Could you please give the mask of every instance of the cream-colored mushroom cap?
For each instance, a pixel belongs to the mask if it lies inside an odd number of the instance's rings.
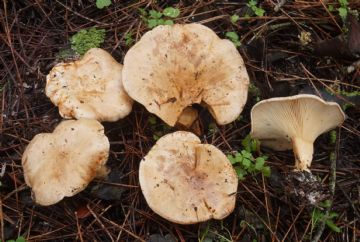
[[[65,197],[73,196],[83,190],[97,174],[98,171],[101,171],[107,160],[110,146],[107,138],[104,134],[104,128],[98,121],[94,120],[80,119],[82,120],[70,120],[61,122],[56,128],[53,133],[42,133],[35,136],[28,145],[22,157],[22,164],[24,171],[25,182],[31,187],[34,196],[35,202],[41,205],[51,205],[58,202]]]
[[[192,224],[207,220],[212,218],[217,219],[221,219],[227,216],[233,211],[235,204],[238,181],[237,176],[231,164],[225,155],[213,145],[205,144],[201,144],[199,138],[190,132],[179,131],[164,136],[158,140],[155,145],[143,159],[140,164],[139,175],[140,184],[142,191],[149,206],[153,211],[169,221],[181,224]]]
[[[296,169],[301,171],[305,170],[309,171],[313,156],[313,144],[316,138],[321,134],[341,125],[345,119],[345,115],[338,104],[333,102],[326,102],[320,98],[314,95],[301,94],[289,97],[273,98],[261,101],[254,106],[251,111],[251,137],[261,140],[261,145],[277,150],[286,150],[293,149],[296,162]]]
[[[218,124],[222,125],[234,121],[240,114],[246,102],[249,82],[249,78],[242,58],[233,43],[229,40],[221,39],[209,28],[200,24],[169,25],[161,25],[146,33],[137,44],[130,48],[124,59],[123,79],[124,87],[129,95],[159,117],[170,126],[174,126],[184,109],[194,103],[202,104],[208,108]]]
[[[116,121],[126,116],[131,112],[132,106],[132,100],[124,90],[122,82],[122,65],[117,62],[109,53],[104,50],[98,48],[94,48],[85,53],[82,59],[71,63],[61,63],[55,66],[47,76],[46,94],[59,109],[60,115],[65,118],[74,118],[78,119],[82,118],[93,119],[100,121]]]

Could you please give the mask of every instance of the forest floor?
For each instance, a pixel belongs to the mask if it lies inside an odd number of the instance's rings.
[[[0,6],[0,240],[5,241],[24,237],[28,241],[239,241],[360,241],[360,64],[356,63],[360,55],[360,26],[355,17],[350,16],[351,10],[360,10],[360,1],[349,1],[324,0],[288,1],[267,0],[263,1],[207,1],[203,0],[133,1],[114,0],[110,6],[101,9],[97,8],[94,1],[27,0],[15,1],[1,0]],[[141,192],[138,180],[139,162],[156,142],[157,137],[176,130],[168,127],[139,104],[135,104],[129,116],[115,123],[104,123],[106,136],[110,139],[111,150],[108,162],[111,172],[107,180],[96,179],[83,191],[52,206],[44,207],[37,205],[32,201],[30,188],[25,184],[21,162],[22,153],[32,138],[38,133],[51,132],[62,119],[57,109],[44,94],[46,76],[54,65],[62,61],[69,61],[70,38],[79,31],[93,27],[105,30],[105,41],[100,46],[109,52],[121,64],[128,49],[146,32],[150,30],[147,13],[151,10],[161,12],[167,7],[172,7],[180,10],[180,15],[172,19],[176,23],[202,23],[216,32],[221,38],[232,37],[245,62],[251,83],[248,101],[239,119],[225,126],[216,125],[208,112],[202,108],[199,117],[199,132],[202,142],[213,144],[227,154],[244,149],[242,141],[250,131],[250,109],[256,102],[267,98],[309,93],[321,95],[325,100],[339,102],[348,118],[335,132],[322,134],[315,142],[312,172],[320,181],[315,189],[308,184],[294,184],[288,179],[294,168],[294,156],[292,151],[278,152],[261,147],[262,154],[254,151],[253,156],[268,155],[266,164],[272,169],[269,178],[261,173],[247,175],[239,184],[235,211],[222,221],[213,220],[195,225],[177,225],[158,216],[149,208]],[[312,205],[294,196],[294,186],[304,190],[319,189],[325,194],[322,202]],[[239,40],[231,34],[227,32],[238,34]]]

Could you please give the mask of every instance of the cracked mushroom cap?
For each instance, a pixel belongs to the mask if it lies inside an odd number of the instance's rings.
[[[81,60],[69,63],[61,63],[55,66],[47,76],[46,94],[59,109],[60,115],[65,118],[74,118],[78,119],[82,118],[93,119],[100,121],[116,121],[126,116],[131,112],[132,106],[132,101],[124,90],[122,82],[122,65],[117,62],[108,52],[99,48],[93,48],[88,51]]]
[[[192,224],[208,220],[212,218],[217,219],[221,219],[229,215],[233,210],[235,206],[236,195],[238,183],[238,178],[231,164],[225,155],[213,145],[205,144],[201,144],[199,138],[190,132],[179,131],[164,136],[158,140],[155,145],[143,159],[140,164],[139,175],[141,189],[150,208],[156,213],[170,221],[181,224]]]
[[[249,82],[249,78],[242,58],[232,42],[225,39],[221,39],[209,28],[200,24],[188,24],[182,25],[176,24],[171,26],[161,25],[146,33],[137,44],[130,48],[124,59],[123,80],[125,90],[134,99],[146,107],[148,111],[155,114],[170,126],[174,126],[184,109],[194,103],[202,104],[208,108],[218,124],[223,125],[234,121],[240,114],[246,102]]]
[[[261,101],[254,106],[251,111],[251,137],[261,140],[261,145],[280,151],[293,149],[296,162],[296,169],[301,171],[305,170],[309,171],[313,155],[313,143],[318,136],[342,124],[345,119],[345,115],[338,104],[334,102],[326,102],[320,98],[314,95],[303,94],[287,97],[273,98]]]
[[[35,202],[45,206],[54,204],[66,197],[72,196],[83,190],[104,166],[107,160],[110,146],[107,138],[104,134],[104,128],[98,121],[94,120],[80,119],[82,120],[70,120],[61,122],[55,129],[53,133],[42,133],[35,136],[28,145],[22,157],[22,164],[24,171],[25,182],[31,187]]]

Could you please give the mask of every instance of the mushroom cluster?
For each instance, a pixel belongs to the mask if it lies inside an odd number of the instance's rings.
[[[75,120],[62,121],[55,129],[53,133],[42,133],[35,136],[24,151],[22,158],[22,164],[24,171],[25,182],[32,188],[32,194],[35,202],[41,205],[50,205],[59,202],[62,198],[72,196],[83,190],[99,173],[106,173],[106,164],[109,152],[109,142],[104,133],[104,128],[99,121],[117,121],[130,113],[133,101],[125,92],[122,83],[122,66],[107,51],[97,48],[93,48],[86,53],[81,60],[69,63],[61,63],[53,67],[46,79],[46,94],[54,104],[58,106],[60,115],[67,119],[75,118]]]
[[[40,205],[51,205],[84,189],[97,174],[104,169],[109,154],[109,142],[104,133],[104,127],[98,122],[107,121],[117,121],[130,113],[134,100],[140,103],[150,112],[156,115],[170,126],[178,125],[188,128],[192,126],[198,117],[198,111],[191,105],[199,104],[208,109],[219,125],[224,125],[234,121],[242,111],[247,99],[249,79],[243,60],[236,48],[229,40],[220,39],[211,29],[200,24],[177,24],[170,26],[159,26],[148,32],[126,53],[123,66],[114,60],[110,54],[100,48],[90,49],[81,60],[70,63],[62,63],[55,66],[47,77],[46,94],[59,109],[60,115],[66,119],[78,119],[61,122],[51,134],[37,134],[26,148],[22,158],[25,180],[32,189],[35,200]],[[210,219],[222,219],[231,213],[235,207],[238,179],[235,171],[227,157],[213,145],[203,144],[197,136],[189,132],[178,131],[161,137],[141,161],[139,171],[139,180],[142,192],[150,208],[159,215],[175,223],[186,224],[196,223]],[[296,169],[302,171],[309,171],[313,154],[313,143],[319,135],[341,124],[346,117],[337,103],[328,103],[313,95],[298,95],[292,97],[268,99],[258,103],[251,109],[251,136],[260,140],[262,145],[278,150],[294,149]]]

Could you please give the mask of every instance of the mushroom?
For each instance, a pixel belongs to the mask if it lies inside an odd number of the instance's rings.
[[[161,25],[146,33],[139,42],[129,49],[124,59],[123,80],[124,88],[131,97],[146,107],[148,111],[155,114],[170,126],[174,126],[185,108],[196,103],[206,106],[219,125],[228,124],[236,119],[242,111],[247,99],[249,79],[243,60],[233,43],[225,39],[221,39],[209,28],[200,24],[176,24],[171,26]]]
[[[302,94],[288,97],[273,98],[261,101],[254,106],[251,111],[251,136],[260,140],[261,145],[280,151],[293,149],[295,157],[295,170],[300,171],[309,171],[313,156],[313,143],[318,136],[342,124],[345,119],[345,115],[338,104],[333,102],[326,102],[320,98],[314,95]]]
[[[36,203],[46,206],[51,205],[56,203],[65,197],[73,196],[83,190],[97,174],[97,172],[103,172],[105,164],[107,160],[110,146],[107,138],[104,134],[104,128],[97,120],[80,119],[82,120],[69,120],[61,122],[55,129],[53,133],[42,133],[35,136],[28,145],[22,157],[22,164],[24,171],[25,183],[32,188],[33,196]]]
[[[93,119],[100,121],[116,121],[124,117],[130,113],[132,108],[132,101],[124,90],[122,82],[122,65],[117,62],[108,52],[99,48],[93,48],[88,51],[81,60],[69,63],[61,63],[56,65],[47,76],[46,85],[46,94],[59,109],[60,115],[65,118],[74,118],[78,119],[82,118]]]
[[[177,124],[181,127],[183,127],[187,129],[191,128],[191,127],[197,119],[198,117],[198,112],[195,108],[191,107],[186,107],[183,111],[179,117],[177,121]]]
[[[182,131],[177,131],[160,138],[155,145],[143,159],[140,163],[139,175],[140,185],[145,198],[150,208],[157,214],[170,221],[181,224],[191,224],[205,221],[212,218],[217,219],[222,219],[227,216],[233,211],[235,204],[238,181],[237,175],[227,157],[218,149],[214,146],[209,144],[202,144],[198,137],[190,132]]]

